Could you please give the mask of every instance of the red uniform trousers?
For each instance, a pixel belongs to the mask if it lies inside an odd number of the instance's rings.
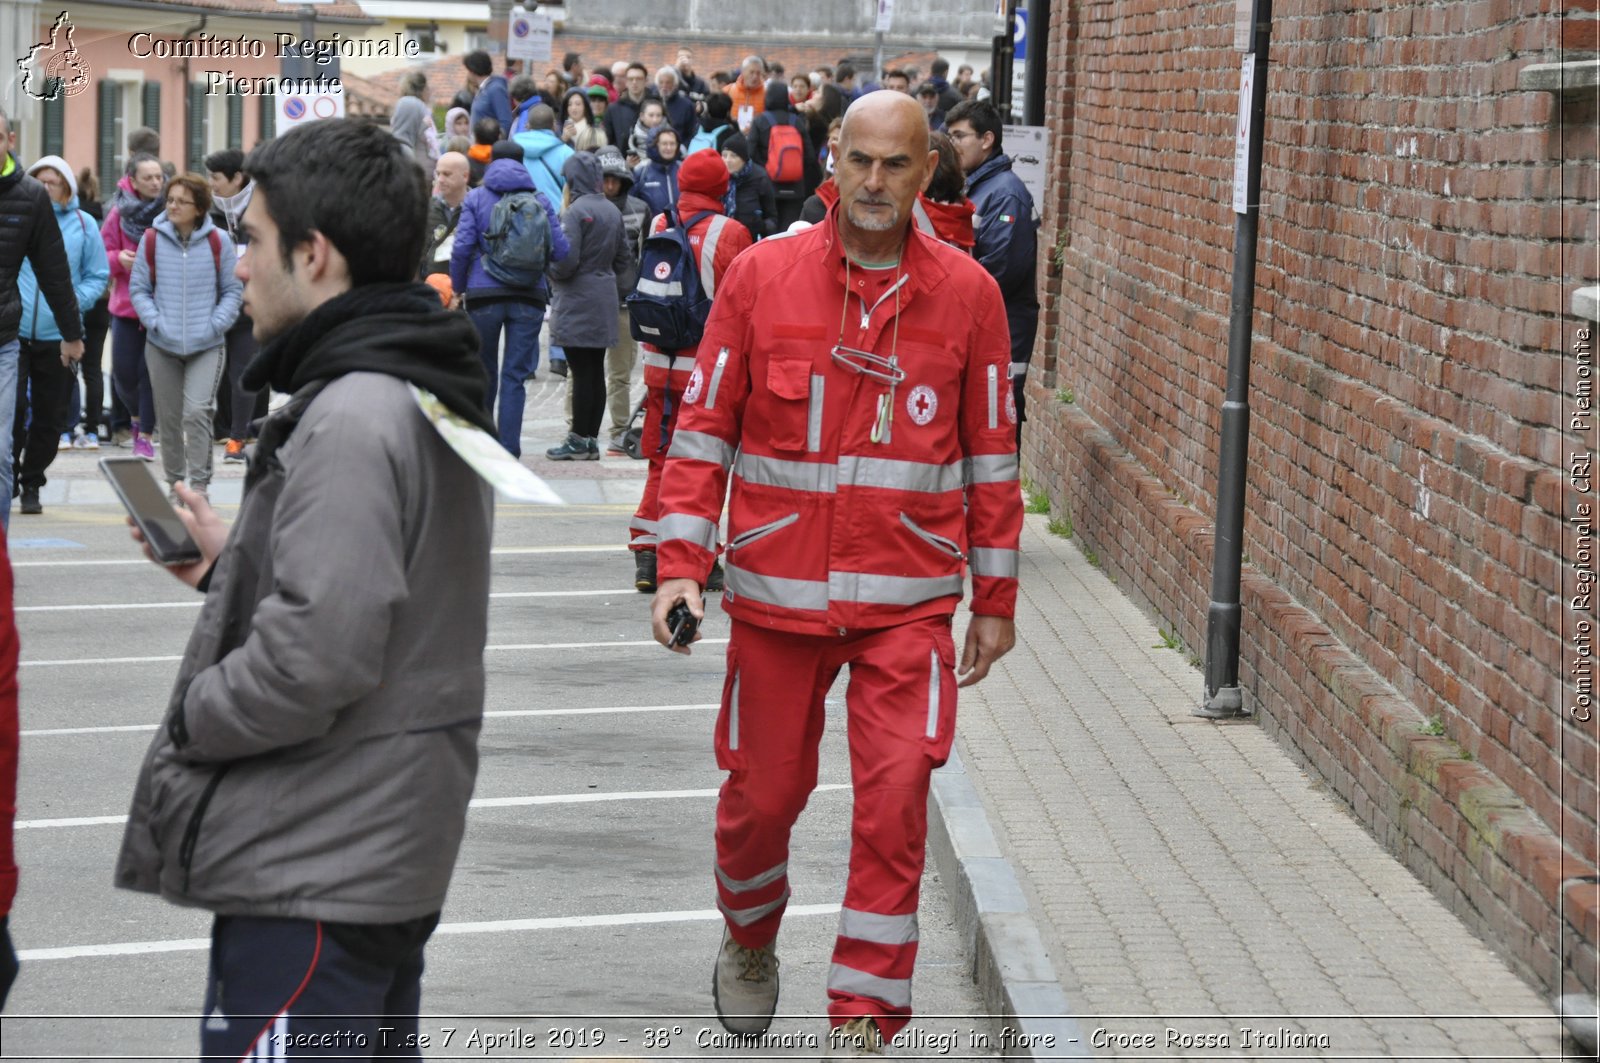
[[[681,384],[673,388],[650,386],[647,391],[644,422],[642,427],[641,450],[648,463],[647,477],[642,497],[630,526],[630,551],[655,550],[658,540],[656,527],[660,517],[659,490],[663,468],[682,402],[683,388]],[[670,410],[667,402],[670,396]]]
[[[951,617],[936,616],[889,628],[815,637],[766,628],[735,619],[728,649],[728,671],[715,737],[718,764],[730,773],[720,792],[716,827],[718,901],[732,936],[745,947],[758,947],[775,939],[789,894],[787,867],[790,832],[818,780],[818,745],[824,726],[824,698],[842,667],[848,664],[847,719],[854,798],[849,874],[828,981],[829,1016],[836,1027],[857,1016],[873,1015],[886,1038],[904,1028],[911,1014],[911,981],[918,943],[917,908],[924,865],[930,773],[947,759],[954,734],[956,698]]]

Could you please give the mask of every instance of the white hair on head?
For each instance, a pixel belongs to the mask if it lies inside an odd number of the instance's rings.
[[[656,73],[655,77],[657,81],[664,77],[669,77],[673,84],[677,85],[680,80],[679,74],[673,66],[668,65],[660,68]]]

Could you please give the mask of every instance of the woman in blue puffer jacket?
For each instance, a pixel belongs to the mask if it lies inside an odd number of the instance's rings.
[[[678,134],[668,123],[664,122],[653,130],[647,150],[647,159],[636,166],[634,171],[635,185],[632,192],[648,205],[651,219],[675,206],[678,198],[677,174],[679,167]],[[649,218],[645,224],[648,232]]]
[[[186,479],[195,491],[206,494],[212,474],[213,418],[217,391],[225,364],[225,336],[242,309],[242,285],[234,273],[237,257],[232,240],[211,221],[212,192],[206,177],[190,173],[175,177],[167,189],[166,210],[157,216],[138,246],[130,280],[130,299],[146,334],[145,355],[151,382],[165,480],[170,486]]]

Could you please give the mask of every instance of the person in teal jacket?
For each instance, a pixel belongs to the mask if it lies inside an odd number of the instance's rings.
[[[27,385],[17,389],[13,438],[22,514],[42,514],[39,494],[46,481],[46,471],[58,453],[58,432],[76,379],[61,349],[63,335],[47,299],[42,296],[31,261],[23,260],[17,277],[21,311],[18,335],[21,347],[21,374]],[[78,207],[76,180],[71,167],[59,156],[43,156],[27,170],[46,187],[61,234],[78,308],[92,307],[108,287],[110,276],[109,262],[96,220]],[[73,324],[75,333],[81,333],[81,319]]]

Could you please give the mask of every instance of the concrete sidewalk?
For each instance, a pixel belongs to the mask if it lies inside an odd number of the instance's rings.
[[[1539,996],[1362,829],[1350,813],[1251,720],[1218,724],[1191,716],[1203,676],[1071,541],[1048,534],[1044,516],[1029,516],[1024,529],[1017,647],[984,682],[962,693],[959,748],[963,767],[1016,874],[1045,955],[1005,969],[1028,917],[991,919],[977,930],[978,973],[995,1008],[1023,1012],[1053,972],[1073,1020],[1037,1026],[1058,1033],[1056,1047],[1035,1049],[1035,1058],[1122,1057],[1419,1059],[1562,1059],[1562,1026]],[[935,836],[971,866],[978,851],[969,840]],[[947,786],[936,791],[946,827],[961,816]]]

